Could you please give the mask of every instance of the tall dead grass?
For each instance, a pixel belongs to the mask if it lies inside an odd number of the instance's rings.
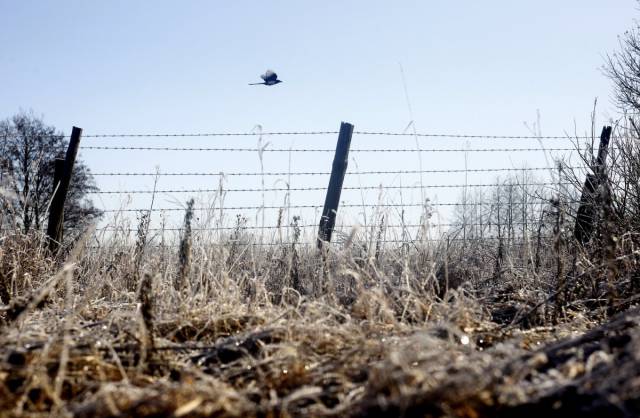
[[[0,409],[10,416],[49,414],[85,416],[373,416],[384,415],[485,417],[531,401],[539,388],[554,380],[543,371],[535,371],[538,384],[527,379],[541,360],[528,354],[545,343],[581,332],[635,303],[638,288],[636,206],[628,207],[635,186],[630,182],[621,191],[613,188],[613,206],[592,242],[580,247],[571,239],[575,194],[526,189],[526,181],[508,179],[489,196],[467,197],[458,223],[434,240],[428,216],[423,216],[422,236],[398,242],[385,242],[385,235],[407,236],[404,231],[391,231],[385,226],[392,215],[379,209],[368,227],[343,236],[324,253],[304,243],[296,219],[275,233],[274,245],[265,245],[265,235],[254,236],[239,217],[234,230],[212,237],[191,228],[193,204],[188,205],[180,242],[169,236],[149,236],[148,217],[141,216],[136,241],[117,231],[92,240],[89,236],[70,244],[60,255],[47,254],[42,237],[3,232],[0,244],[0,298],[4,305],[0,319]],[[609,361],[586,356],[580,370],[562,369],[558,373],[570,380],[586,374],[588,362]],[[633,144],[627,156],[621,153],[615,164],[635,164]],[[205,220],[212,227],[222,224],[222,208],[218,217],[214,211]],[[539,206],[523,204],[527,198],[546,197]],[[609,174],[629,177],[635,166]]]

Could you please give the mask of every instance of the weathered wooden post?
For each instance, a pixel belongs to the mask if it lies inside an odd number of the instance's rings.
[[[65,159],[56,159],[54,178],[54,192],[49,211],[49,218],[47,230],[47,234],[49,241],[49,250],[53,252],[57,251],[63,239],[64,208],[66,199],[71,182],[73,170],[80,143],[82,133],[82,129],[77,127],[73,127],[71,136]]]
[[[65,158],[56,158],[54,161],[54,174],[53,181],[52,200],[50,208],[48,229],[47,233],[49,240],[49,247],[53,253],[56,249],[54,246],[53,242],[61,242],[63,235],[63,222],[57,222],[57,220],[51,221],[52,214],[53,200],[54,196],[58,193],[64,172],[65,162],[66,162]],[[49,226],[55,227],[55,231],[51,230]],[[61,216],[64,218],[64,210]]]
[[[351,123],[342,122],[337,143],[333,164],[322,215],[320,220],[317,243],[318,248],[322,248],[323,242],[330,242],[335,223],[341,192],[348,164],[348,156],[354,127]]]
[[[592,168],[593,173],[587,174],[583,188],[579,207],[576,215],[576,219],[574,231],[574,238],[581,244],[586,244],[590,239],[593,233],[595,220],[598,208],[596,205],[599,189],[605,179],[605,173],[606,159],[612,130],[612,126],[605,126],[602,131],[600,139],[599,148],[596,163]]]

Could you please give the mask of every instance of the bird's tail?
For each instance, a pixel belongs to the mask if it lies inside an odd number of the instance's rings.
[[[262,85],[266,83],[264,83],[249,83],[249,85]]]

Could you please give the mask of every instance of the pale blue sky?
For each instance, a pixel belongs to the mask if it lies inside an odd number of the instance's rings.
[[[605,55],[617,46],[616,36],[628,28],[637,12],[635,0],[457,1],[273,1],[269,2],[159,1],[1,1],[0,8],[1,75],[3,82],[0,115],[10,115],[22,106],[44,114],[48,121],[63,128],[75,123],[92,132],[190,130],[246,130],[258,123],[272,129],[331,128],[343,119],[370,129],[403,129],[408,119],[398,62],[403,65],[419,130],[489,132],[522,132],[522,123],[541,109],[545,131],[556,132],[572,128],[573,120],[583,121],[595,96],[607,105],[611,87],[599,70]],[[275,69],[286,83],[270,89],[246,86],[267,68]]]
[[[81,126],[87,134],[122,132],[129,133],[248,131],[260,123],[264,130],[336,130],[341,120],[353,122],[357,129],[403,131],[410,120],[399,65],[403,67],[417,131],[482,134],[528,134],[523,122],[534,120],[538,108],[542,117],[542,133],[550,136],[574,131],[574,122],[582,134],[588,129],[593,100],[599,98],[598,125],[616,114],[611,102],[611,84],[601,72],[604,56],[617,48],[617,36],[631,26],[639,12],[636,0],[438,1],[257,1],[68,1],[0,0],[0,117],[8,117],[20,109],[31,109],[68,134],[72,125]],[[147,171],[154,166],[203,171],[251,171],[257,169],[257,157],[237,156],[115,153],[98,155],[87,150],[81,154],[94,171]],[[274,87],[247,86],[269,67],[285,82]],[[334,147],[335,138],[294,139],[305,146]],[[461,158],[445,160],[440,156],[424,157],[426,165],[460,166]],[[390,169],[414,167],[418,162],[389,157]],[[266,160],[266,169],[287,169],[288,157]],[[307,169],[318,161],[299,158],[292,165],[293,170]],[[122,180],[100,179],[103,188],[132,185]],[[224,146],[233,144],[254,145],[254,139],[233,139],[215,143]],[[203,145],[203,140],[163,141],[168,145]],[[215,179],[193,179],[193,186],[209,188]],[[392,138],[382,145],[411,146],[415,143]],[[467,163],[486,167],[486,153]],[[362,161],[361,166],[379,167],[380,161]],[[291,137],[279,143],[274,139],[274,146],[290,146]],[[181,183],[170,179],[166,186],[185,186]],[[323,159],[320,168],[330,168]]]

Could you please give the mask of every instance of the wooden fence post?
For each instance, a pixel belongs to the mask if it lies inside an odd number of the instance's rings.
[[[65,163],[65,158],[56,158],[54,161],[54,172],[52,196],[52,202],[50,207],[48,228],[47,233],[49,240],[49,247],[53,252],[57,249],[54,243],[61,242],[63,235],[63,222],[53,221],[51,220],[53,211],[51,209],[53,206],[53,197],[59,192],[64,171]],[[61,215],[62,219],[64,218],[64,210]],[[53,229],[55,226],[55,232]]]
[[[56,160],[54,179],[54,188],[55,194],[53,195],[49,211],[49,219],[48,223],[47,234],[49,241],[49,248],[51,252],[56,252],[63,240],[64,207],[66,199],[71,182],[73,170],[80,143],[82,133],[82,129],[77,127],[73,127],[68,149],[64,160]]]
[[[604,126],[601,134],[598,153],[595,166],[592,169],[593,173],[587,174],[584,184],[580,201],[580,205],[577,212],[574,233],[575,239],[581,244],[586,244],[592,236],[598,207],[596,207],[597,197],[598,190],[605,179],[605,173],[606,159],[612,130],[612,126]]]
[[[354,127],[351,123],[342,122],[337,143],[333,164],[322,215],[320,220],[317,243],[318,248],[322,248],[323,242],[330,242],[335,223],[340,197],[348,163],[348,156]]]

